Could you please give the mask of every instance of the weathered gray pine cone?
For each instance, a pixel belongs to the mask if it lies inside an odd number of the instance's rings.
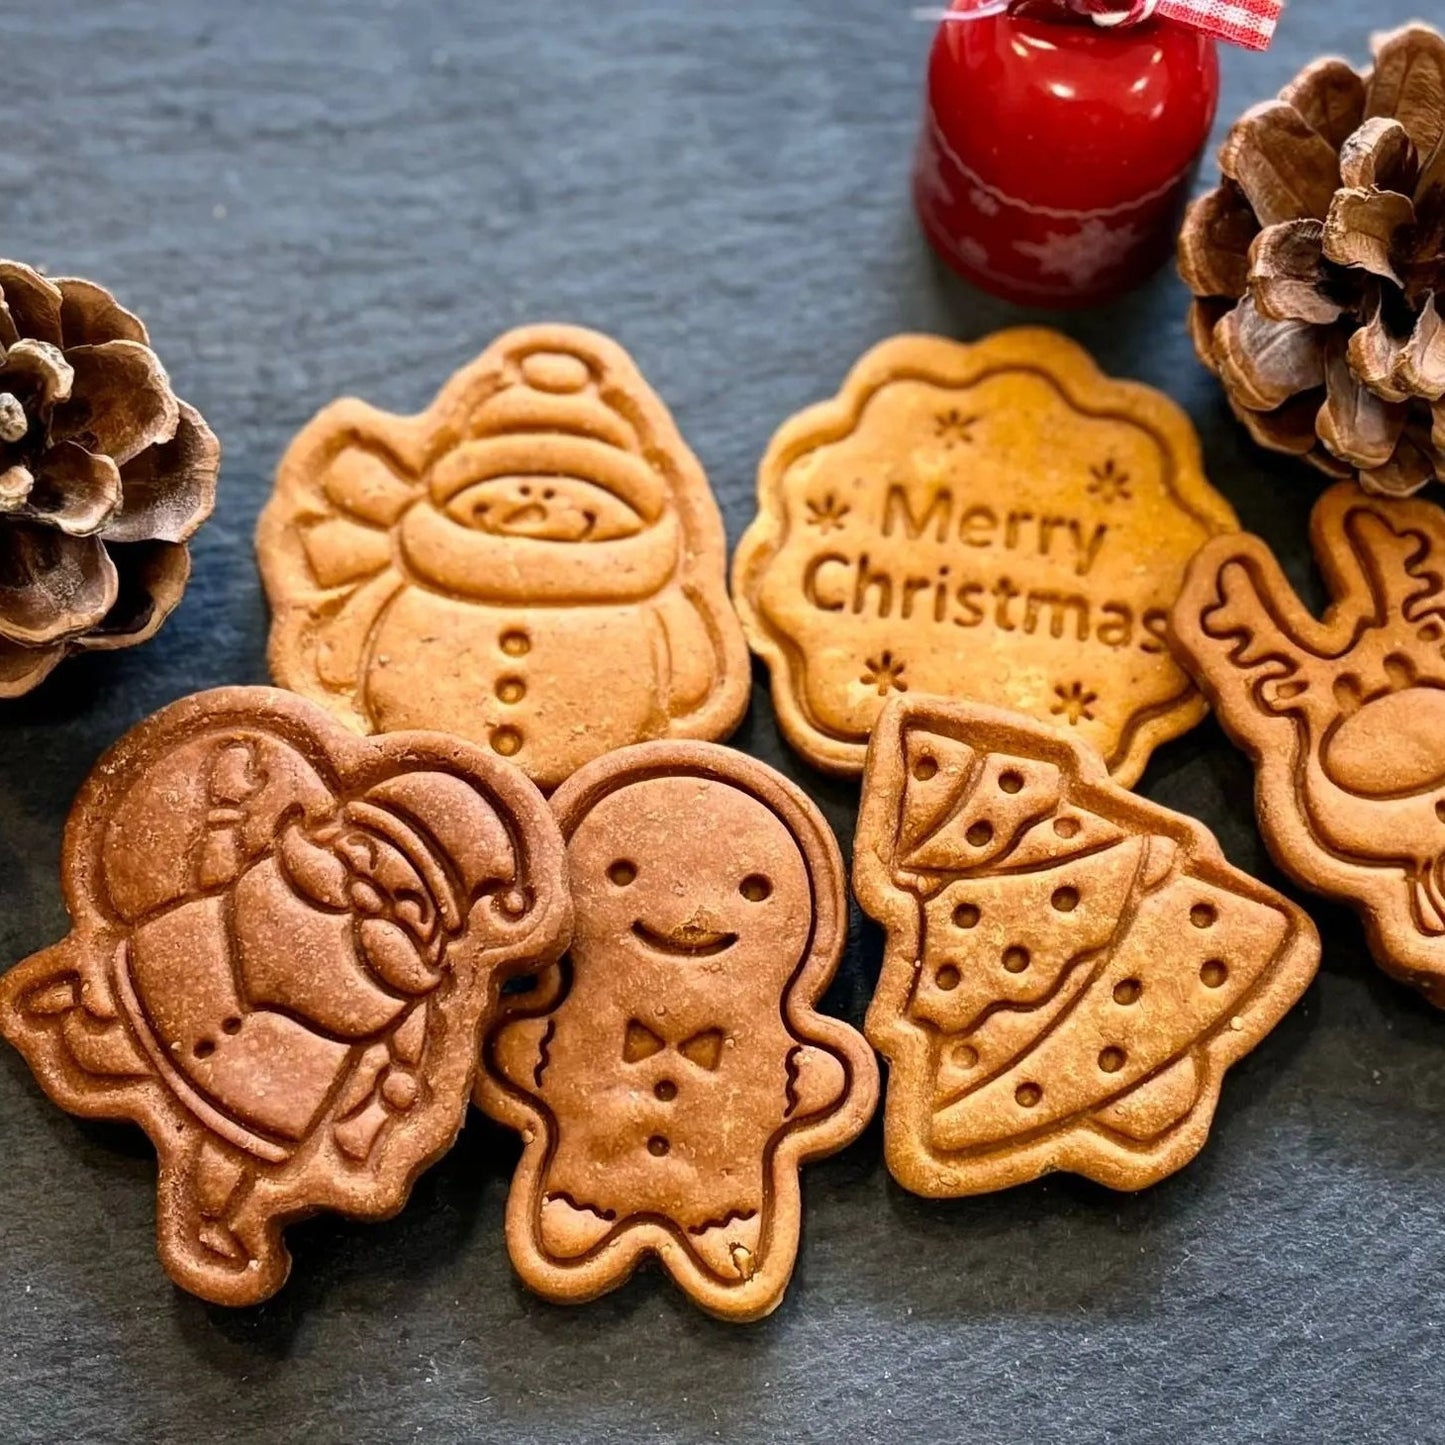
[[[1263,446],[1302,457],[1336,478],[1356,477],[1369,491],[1408,496],[1432,479],[1445,480],[1445,230],[1445,36],[1418,23],[1374,40],[1375,68],[1363,76],[1339,59],[1316,60],[1272,101],[1252,108],[1234,125],[1221,150],[1222,185],[1193,203],[1185,222],[1179,250],[1181,274],[1194,293],[1190,328],[1201,359],[1220,376],[1234,411]]]
[[[16,697],[36,687],[71,650],[131,647],[150,638],[179,601],[189,576],[187,541],[213,510],[219,461],[218,442],[197,411],[177,399],[140,321],[97,284],[78,279],[51,280],[19,262],[0,261],[0,697]]]

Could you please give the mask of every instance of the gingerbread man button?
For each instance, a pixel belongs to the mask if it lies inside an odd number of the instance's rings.
[[[171,706],[134,729],[99,762],[76,801],[65,840],[63,882],[74,931],[0,978],[0,1032],[21,1051],[53,1100],[76,1115],[136,1121],[159,1153],[158,1242],[164,1265],[179,1285],[218,1304],[251,1305],[275,1293],[290,1272],[282,1228],[322,1208],[373,1220],[399,1211],[416,1177],[451,1145],[465,1117],[482,1025],[509,974],[547,966],[565,945],[570,919],[560,836],[540,794],[520,773],[473,746],[437,734],[362,740],[310,703],[270,688],[231,688],[202,694]]]
[[[746,648],[725,590],[725,532],[705,476],[663,404],[622,349],[605,337],[573,327],[538,326],[509,333],[451,379],[428,412],[412,418],[387,415],[351,398],[333,403],[301,432],[284,458],[258,533],[258,556],[274,614],[269,660],[275,681],[313,699],[362,732],[437,727],[481,743],[549,789],[589,760],[619,746],[662,737],[721,739],[735,728],[745,710],[750,682]]]
[[[514,1264],[529,1287],[561,1303],[587,1300],[621,1283],[645,1255],[655,1254],[691,1297],[719,1317],[748,1321],[778,1305],[794,1268],[801,1218],[799,1167],[854,1140],[873,1112],[878,1084],[874,1056],[861,1034],[815,1008],[836,969],[846,930],[844,879],[837,845],[816,807],[784,778],[744,755],[711,745],[652,743],[616,753],[581,770],[552,799],[565,837],[577,923],[572,950],[532,994],[511,999],[485,1045],[477,1099],[490,1114],[521,1131],[526,1143],[507,1206],[507,1238]]]

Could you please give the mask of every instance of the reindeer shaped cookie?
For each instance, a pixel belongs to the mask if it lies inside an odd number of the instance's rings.
[[[168,708],[130,733],[99,764],[80,793],[67,831],[63,878],[75,931],[0,979],[0,1031],[25,1055],[48,1094],[74,1114],[134,1120],[149,1133],[160,1157],[158,1244],[167,1270],[184,1288],[221,1304],[254,1304],[282,1286],[290,1265],[280,1234],[285,1224],[322,1208],[369,1219],[399,1211],[416,1176],[449,1147],[464,1119],[481,1025],[508,973],[547,964],[563,947],[570,918],[558,832],[539,794],[518,772],[457,741],[425,733],[362,741],[301,699],[268,689],[235,688],[202,694]]]
[[[1280,866],[1305,886],[1348,900],[1363,914],[1373,955],[1385,969],[1445,1007],[1445,513],[1432,503],[1373,498],[1347,482],[1323,494],[1312,516],[1312,545],[1334,601],[1321,620],[1303,606],[1263,541],[1249,535],[1217,539],[1194,559],[1172,619],[1172,641],[1214,706],[1225,729],[1256,761],[1258,813],[1262,832]]]

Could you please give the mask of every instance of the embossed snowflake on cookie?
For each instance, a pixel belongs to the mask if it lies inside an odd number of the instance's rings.
[[[795,416],[776,435],[759,469],[759,512],[734,558],[734,596],[750,645],[769,664],[779,722],[790,743],[818,767],[841,773],[861,772],[869,733],[890,692],[901,689],[858,659],[908,658],[907,691],[976,698],[1074,728],[1101,750],[1114,776],[1128,785],[1140,776],[1152,749],[1202,718],[1204,702],[1166,647],[1166,619],[1190,555],[1214,534],[1235,529],[1234,514],[1203,477],[1197,439],[1186,417],[1159,392],[1104,377],[1084,351],[1055,332],[1020,328],[968,346],[926,335],[895,337],[859,361],[838,397]],[[1061,709],[1061,684],[1073,686]]]
[[[1204,549],[1191,566],[1171,624],[1174,646],[1198,678],[1227,731],[1255,759],[1260,827],[1280,865],[1303,885],[1350,901],[1364,917],[1372,951],[1383,968],[1445,1008],[1445,515],[1436,504],[1373,497],[1344,482],[1322,495],[1312,516],[1312,544],[1334,601],[1321,620],[1305,608],[1262,539],[1242,535]]]
[[[62,875],[74,931],[0,978],[0,1032],[19,1049],[52,1099],[74,1114],[135,1121],[150,1135],[159,1156],[158,1241],[164,1266],[182,1287],[222,1305],[256,1304],[282,1287],[290,1267],[283,1227],[322,1208],[361,1218],[387,1218],[403,1206],[415,1177],[449,1147],[465,1118],[483,1017],[495,1008],[503,978],[555,960],[571,925],[560,836],[539,792],[518,772],[459,740],[421,733],[373,741],[356,737],[311,703],[270,688],[231,688],[201,694],[171,706],[134,729],[99,762],[77,798],[66,836]]]
[[[855,857],[855,884],[861,903],[887,930],[886,960],[867,1022],[868,1037],[892,1065],[884,1121],[889,1170],[905,1187],[925,1195],[964,1195],[1009,1187],[1058,1169],[1081,1173],[1116,1189],[1141,1189],[1185,1165],[1206,1141],[1224,1071],[1268,1034],[1309,985],[1319,962],[1319,937],[1302,910],[1226,863],[1213,837],[1196,822],[1147,802],[1111,783],[1097,753],[1029,718],[978,705],[912,697],[889,704],[870,747]]]
[[[713,745],[653,743],[615,753],[579,772],[552,799],[565,837],[577,922],[571,953],[531,993],[510,1000],[485,1045],[477,1100],[491,1115],[520,1130],[526,1143],[508,1203],[507,1238],[513,1261],[528,1286],[559,1302],[588,1300],[621,1283],[644,1257],[654,1254],[691,1297],[719,1317],[747,1321],[778,1305],[793,1271],[801,1220],[799,1168],[855,1139],[873,1112],[879,1083],[872,1050],[855,1030],[815,1009],[838,964],[846,929],[845,881],[836,843],[816,807],[785,779],[750,758]]]

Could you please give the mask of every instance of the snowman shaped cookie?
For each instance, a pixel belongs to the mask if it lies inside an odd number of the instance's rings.
[[[645,1255],[654,1254],[696,1302],[723,1319],[756,1319],[779,1304],[795,1264],[800,1224],[799,1167],[854,1140],[873,1112],[879,1082],[872,1053],[861,1034],[815,1009],[837,966],[846,927],[844,882],[836,843],[816,809],[797,789],[759,762],[714,745],[650,743],[614,754],[579,772],[552,800],[565,837],[576,922],[571,953],[527,994],[511,995],[485,1043],[477,1099],[490,1114],[521,1131],[526,1143],[508,1203],[507,1238],[514,1263],[528,1286],[563,1303],[587,1300],[621,1283]]]
[[[745,644],[725,591],[725,532],[705,476],[664,406],[620,346],[577,327],[545,326],[511,332],[453,377],[427,413],[411,418],[388,415],[350,398],[333,403],[301,432],[284,458],[258,533],[258,554],[274,616],[269,658],[274,677],[365,733],[433,727],[479,742],[550,788],[603,752],[651,738],[724,738],[747,707],[748,668]]]

